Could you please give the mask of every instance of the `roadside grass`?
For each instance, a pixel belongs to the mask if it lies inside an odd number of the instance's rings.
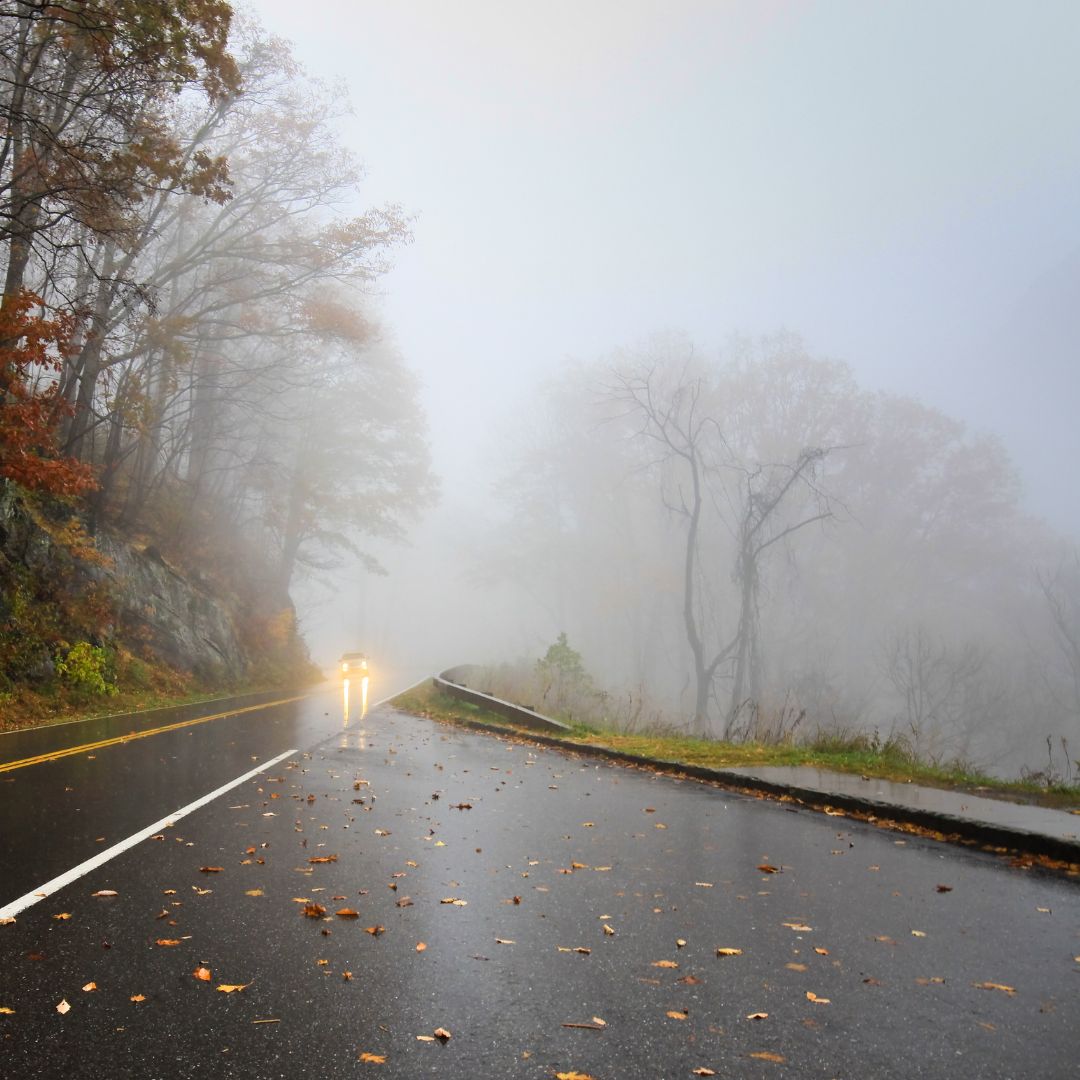
[[[1080,786],[993,778],[963,763],[936,764],[918,761],[899,744],[875,745],[866,735],[826,733],[799,742],[761,743],[727,743],[681,735],[670,731],[628,733],[576,723],[562,740],[581,746],[595,745],[668,763],[720,768],[743,766],[804,766],[880,779],[970,793],[1053,808],[1080,808]],[[529,736],[536,733],[509,723],[504,717],[440,692],[427,680],[392,699],[391,704],[402,710],[446,722],[466,720]]]

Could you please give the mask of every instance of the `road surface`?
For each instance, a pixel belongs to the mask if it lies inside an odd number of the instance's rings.
[[[999,858],[723,790],[445,727],[380,706],[361,717],[354,698],[346,720],[338,686],[313,696],[0,773],[0,907],[253,768],[255,775],[17,914],[0,934],[0,1074],[15,1077],[594,1077],[598,1080],[680,1077],[1066,1077],[1080,1075],[1080,886],[1065,878],[1013,867]]]

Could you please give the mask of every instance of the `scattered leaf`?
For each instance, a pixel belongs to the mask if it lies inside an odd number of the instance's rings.
[[[819,947],[815,947],[814,952],[819,955],[829,955],[829,951],[827,948]]]
[[[603,923],[603,931],[605,935],[610,936],[614,936],[616,932],[613,927],[606,923]]]
[[[173,947],[181,944],[181,939],[157,939],[155,943],[161,947]]]
[[[425,951],[427,948],[426,942],[420,941],[415,945],[415,951],[419,953]]]
[[[680,938],[676,940],[676,947],[680,949],[685,947],[687,943],[685,939]]]
[[[756,867],[761,872],[769,874],[776,874],[781,873],[781,869],[779,867],[769,864],[761,864]]]
[[[953,887],[949,885],[939,884],[936,887],[936,891],[940,893],[945,893],[953,891]]]
[[[434,1037],[443,1042],[447,1041],[452,1037],[450,1031],[442,1027],[437,1027],[433,1033]]]
[[[747,1014],[746,1019],[751,1020],[760,1020],[767,1019],[769,1015],[767,1012],[756,1012]]]
[[[210,981],[212,977],[210,969],[200,966],[192,973],[195,978],[201,981]]]
[[[98,989],[96,982],[92,981],[84,985],[81,989],[85,992],[92,992]]]
[[[358,1060],[365,1063],[382,1064],[386,1062],[386,1055],[379,1055],[367,1052],[362,1052],[359,1056]]]
[[[263,889],[253,889],[245,891],[245,895],[252,897],[259,897],[264,895]]]
[[[920,938],[924,938],[928,935],[925,932],[918,930],[912,930],[910,935]]]
[[[221,984],[216,987],[217,991],[229,994],[236,992],[242,991],[252,984],[250,983],[246,984]]]
[[[591,1074],[586,1074],[574,1071],[556,1073],[556,1080],[596,1080]]]
[[[820,1004],[829,1004],[831,1003],[830,999],[820,997],[811,991],[807,991],[805,996],[808,1001]]]
[[[699,882],[695,882],[695,886],[706,888],[710,888],[714,887],[713,883],[709,882]]]
[[[365,928],[365,932],[375,937],[379,936],[385,932],[385,927],[381,925],[374,925]]]
[[[343,919],[352,919],[359,918],[359,913],[351,908],[345,907],[334,912],[336,916]]]
[[[688,1017],[688,1010],[668,1010],[665,1015],[669,1018],[679,1020],[686,1020]]]
[[[109,889],[102,889],[91,894],[92,897],[115,897],[119,895],[117,891]]]
[[[651,966],[663,968],[667,968],[674,969],[679,967],[678,963],[670,960],[661,960],[659,961],[653,962]]]
[[[504,939],[496,937],[495,940],[496,943],[502,945],[512,945],[516,944],[516,941],[509,939]]]
[[[56,1011],[63,1015],[65,1015],[71,1008],[70,1004],[63,998],[56,1006]]]
[[[15,1015],[15,1010],[7,1006],[0,1006],[0,1015]]]
[[[743,951],[741,948],[725,947],[718,947],[716,950],[716,957],[725,957],[742,955]]]
[[[136,1003],[140,1003],[146,1000],[145,995],[139,994],[135,994],[130,997],[129,1001]]]
[[[784,1063],[786,1059],[782,1055],[767,1051],[760,1051],[758,1052],[752,1052],[748,1055],[752,1058],[778,1063]]]
[[[308,903],[303,910],[304,915],[310,918],[320,918],[326,914],[326,907],[317,903]]]
[[[396,901],[396,906],[400,908],[404,908],[409,906],[413,906],[414,903],[409,896],[405,896]]]
[[[72,917],[71,913],[67,912],[63,912],[52,915],[52,920],[65,921],[71,919]]]
[[[807,965],[803,963],[793,962],[789,962],[784,966],[788,969],[798,972],[804,972],[808,970]]]
[[[311,864],[323,864],[334,863],[338,861],[338,855],[334,854],[330,855],[310,857],[308,861]]]
[[[805,924],[793,922],[784,922],[782,925],[791,929],[796,932],[812,932],[812,927]]]
[[[204,866],[199,868],[201,872],[208,873],[218,873],[223,872],[224,868],[222,867],[208,866]]]
[[[1012,997],[1017,993],[1015,988],[1007,985],[990,982],[976,982],[971,985],[980,989],[1001,991]]]
[[[699,1067],[692,1070],[692,1074],[696,1076],[714,1076],[716,1075],[715,1071],[706,1067]]]
[[[440,903],[445,905],[462,906],[467,906],[467,901],[462,899],[451,897],[440,899]]]

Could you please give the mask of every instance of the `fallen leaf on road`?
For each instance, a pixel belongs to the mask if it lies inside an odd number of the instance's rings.
[[[385,927],[381,925],[375,925],[365,928],[365,932],[375,937],[379,936],[385,932]]]
[[[444,1042],[448,1041],[452,1037],[450,1031],[442,1027],[437,1027],[433,1033],[434,1037]]]
[[[91,894],[92,897],[114,897],[118,896],[118,892],[110,889],[102,889]]]
[[[245,895],[252,897],[259,897],[264,895],[263,889],[253,889],[245,891]]]
[[[359,913],[353,909],[345,907],[340,909],[335,912],[336,916],[343,919],[353,919],[359,917]]]
[[[945,893],[953,891],[953,887],[948,885],[938,884],[936,887],[936,891],[940,893]]]
[[[669,1018],[679,1020],[686,1020],[688,1017],[688,1010],[668,1010],[665,1015]]]
[[[15,1010],[7,1006],[0,1006],[0,1014],[5,1015],[15,1015]]]
[[[945,979],[941,977],[937,977],[923,978],[919,977],[914,980],[918,985],[945,984]]]
[[[242,991],[252,984],[250,983],[246,984],[221,984],[216,987],[216,991],[228,994],[236,992]]]
[[[311,864],[324,864],[333,863],[338,861],[338,855],[332,854],[333,855],[311,857],[308,861]]]
[[[990,982],[976,982],[971,985],[980,989],[1001,991],[1011,996],[1016,994],[1016,988],[1007,985]]]
[[[468,902],[462,899],[451,897],[440,899],[440,903],[445,905],[462,906],[467,906]]]
[[[415,951],[419,953],[425,951],[427,947],[426,943],[421,941],[417,943],[415,947]]]
[[[612,936],[616,933],[613,927],[606,923],[603,923],[603,930],[604,934],[608,936]]]
[[[669,968],[674,969],[679,967],[678,963],[670,960],[661,960],[659,961],[653,962],[651,966],[663,968]]]
[[[53,920],[65,921],[71,919],[72,916],[71,913],[63,912],[52,915]]]
[[[592,1022],[564,1022],[560,1025],[565,1028],[573,1029],[596,1030],[601,1030],[605,1025]]]
[[[326,907],[317,903],[308,903],[304,908],[303,913],[306,917],[313,918],[320,918],[326,914]]]
[[[710,888],[714,887],[714,884],[710,882],[699,882],[695,882],[695,886],[706,888]]]
[[[130,997],[129,1001],[136,1003],[140,1003],[146,1000],[145,995],[139,994],[135,994]]]
[[[807,965],[803,963],[793,962],[789,962],[784,965],[788,969],[799,972],[804,972],[808,970]]]
[[[812,927],[805,924],[793,922],[784,922],[782,925],[791,929],[796,932],[812,932]]]
[[[574,1071],[556,1073],[556,1080],[595,1080],[591,1074],[585,1074]]]
[[[71,1007],[69,1003],[63,998],[56,1006],[56,1011],[63,1015],[70,1011]]]
[[[760,1020],[767,1019],[769,1015],[767,1012],[756,1012],[749,1014],[747,1014],[746,1019],[751,1020]]]
[[[85,992],[92,992],[98,990],[96,982],[91,981],[84,985],[81,989]]]
[[[716,1075],[715,1071],[706,1067],[699,1067],[692,1070],[692,1074],[696,1076],[714,1076]]]
[[[213,889],[204,889],[197,887],[192,886],[195,892],[196,891],[197,895],[202,896],[208,895],[212,893]]]
[[[716,956],[721,957],[725,957],[742,955],[743,951],[741,948],[723,947],[718,947],[716,950]]]
[[[756,867],[761,872],[769,874],[776,874],[781,873],[781,869],[779,867],[769,864],[761,864]]]
[[[512,945],[516,944],[516,941],[509,939],[504,939],[496,937],[495,940],[496,943],[502,945]]]
[[[927,933],[919,930],[912,930],[911,935],[916,937],[923,938],[927,937]]]
[[[223,872],[224,868],[222,867],[208,866],[204,866],[199,868],[201,872],[208,873],[218,873]]]
[[[359,1056],[358,1060],[367,1063],[382,1064],[386,1062],[386,1055],[379,1055],[367,1052],[362,1052]]]
[[[778,1063],[784,1063],[786,1059],[781,1055],[771,1052],[763,1051],[752,1052],[748,1055],[752,1058]]]
[[[815,947],[814,952],[819,955],[829,955],[829,950],[825,948],[821,947]]]
[[[805,996],[808,1001],[820,1004],[829,1004],[831,1003],[830,999],[820,997],[811,991],[807,991]]]
[[[173,947],[181,944],[181,939],[157,939],[155,943],[161,947]]]
[[[414,903],[409,896],[405,896],[395,902],[397,907],[402,908],[413,906]]]

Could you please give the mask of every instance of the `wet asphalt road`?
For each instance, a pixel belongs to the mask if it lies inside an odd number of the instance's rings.
[[[0,1075],[27,1077],[545,1077],[578,1073],[602,1080],[695,1076],[832,1077],[1071,1077],[1080,1070],[1080,884],[1010,866],[1000,859],[720,790],[447,728],[382,707],[345,724],[336,689],[300,703],[98,751],[66,784],[57,763],[20,770],[15,784],[0,784],[2,904],[55,874],[57,865],[124,821],[107,808],[118,797],[144,824],[225,781],[293,744],[300,752],[24,912],[0,931],[0,1009]],[[97,773],[98,762],[136,749],[144,758]],[[449,1041],[428,1041],[438,1027],[451,1032]],[[303,914],[314,903],[327,909],[323,918]]]

